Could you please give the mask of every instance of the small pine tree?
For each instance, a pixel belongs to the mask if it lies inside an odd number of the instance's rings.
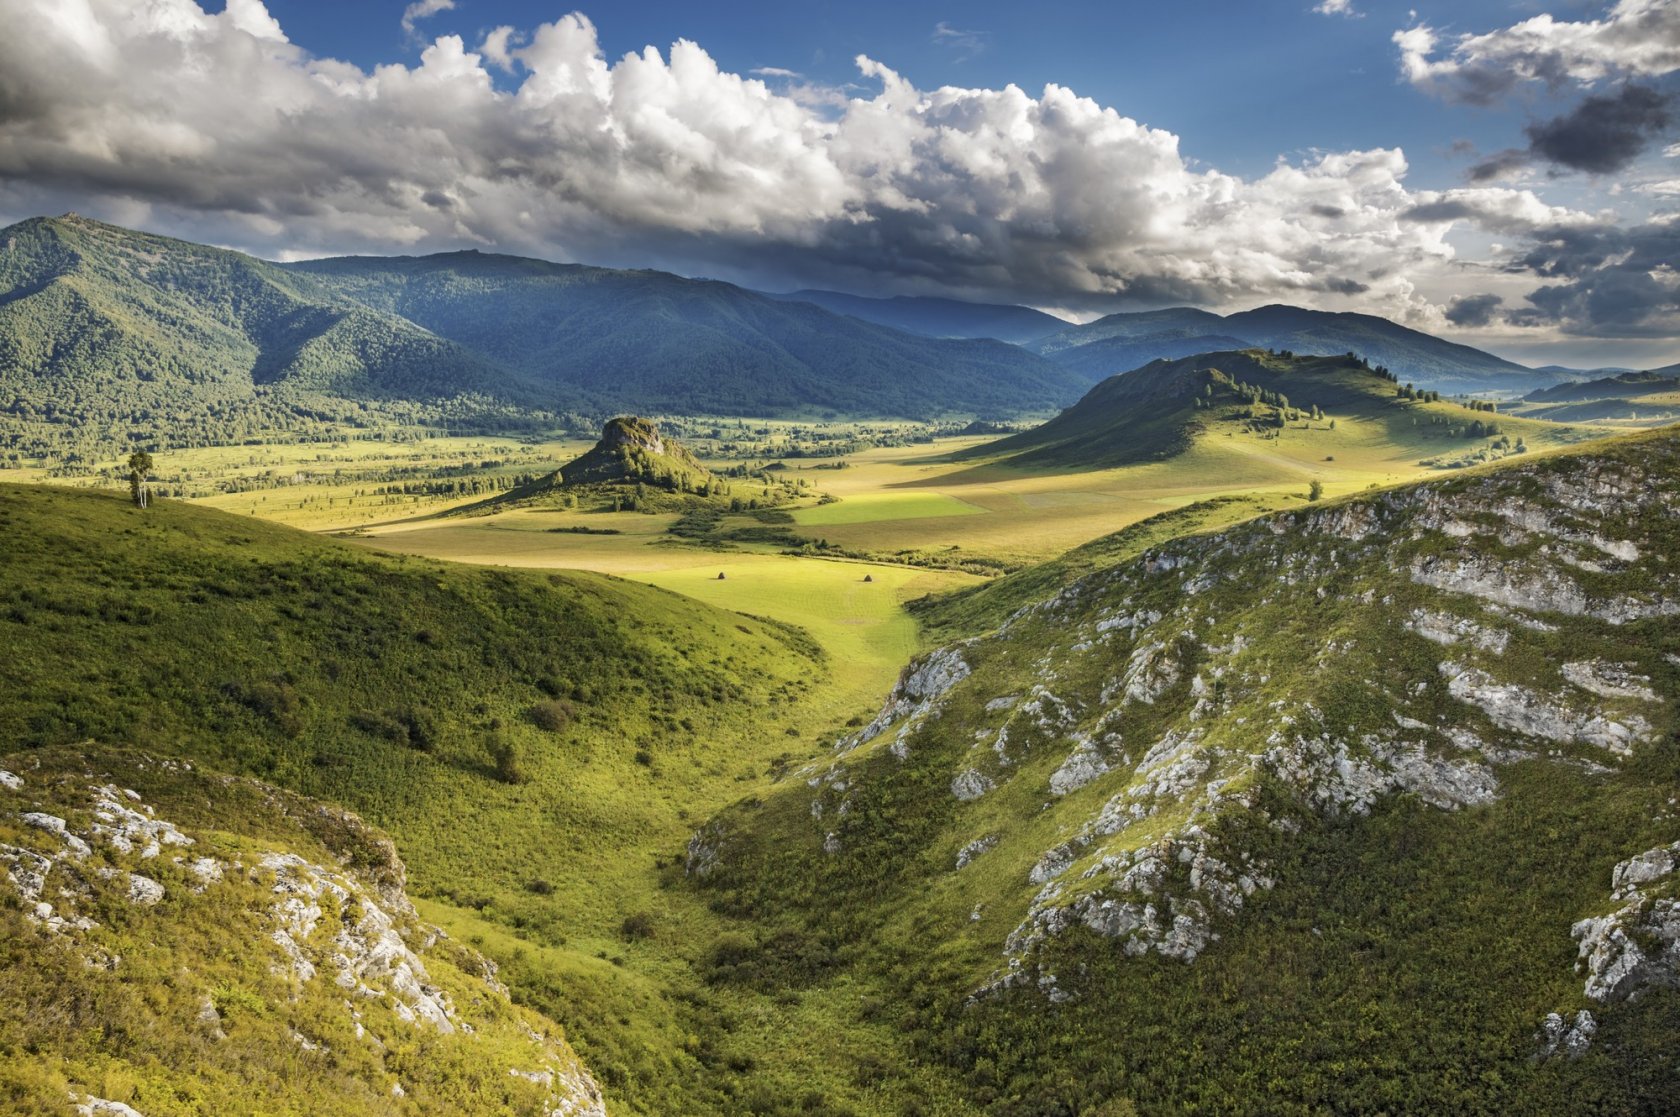
[[[1310,482],[1308,496],[1309,501],[1316,502],[1322,498],[1324,489],[1322,481],[1315,479]]]

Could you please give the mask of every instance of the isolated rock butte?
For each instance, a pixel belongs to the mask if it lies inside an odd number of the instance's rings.
[[[562,467],[558,473],[565,486],[633,481],[652,481],[685,474],[702,479],[711,477],[709,471],[680,444],[663,439],[655,422],[634,416],[622,416],[608,420],[595,447]]]

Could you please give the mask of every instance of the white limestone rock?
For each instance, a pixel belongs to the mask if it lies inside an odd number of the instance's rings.
[[[1572,684],[1601,697],[1637,699],[1648,702],[1658,701],[1658,695],[1651,689],[1649,677],[1635,673],[1635,669],[1628,665],[1594,661],[1566,662],[1561,669],[1562,676]]]
[[[1049,778],[1050,792],[1056,796],[1064,796],[1090,783],[1108,771],[1109,767],[1100,750],[1090,740],[1082,740]]]
[[[1447,661],[1439,665],[1440,674],[1447,680],[1448,691],[1454,698],[1480,709],[1495,725],[1514,732],[1563,744],[1589,744],[1623,757],[1631,754],[1634,745],[1648,740],[1652,726],[1638,715],[1624,715],[1619,722],[1603,714],[1581,714],[1520,685],[1499,682],[1486,672]]]
[[[1585,975],[1585,996],[1598,1001],[1616,1001],[1633,998],[1649,987],[1680,988],[1680,899],[1676,899],[1675,867],[1680,863],[1680,841],[1672,845],[1649,850],[1619,863],[1612,872],[1612,899],[1620,905],[1604,915],[1583,919],[1572,926],[1571,933],[1578,943],[1577,970]]]
[[[960,870],[966,867],[997,844],[998,839],[997,835],[987,835],[965,844],[957,853],[955,859],[955,869]]]
[[[1597,1031],[1597,1024],[1590,1012],[1584,1009],[1578,1011],[1572,1021],[1568,1021],[1558,1012],[1549,1013],[1542,1022],[1540,1038],[1541,1050],[1538,1057],[1540,1061],[1560,1055],[1572,1061],[1580,1058],[1586,1054]]]
[[[149,877],[129,872],[127,884],[127,898],[130,903],[145,906],[154,906],[165,897],[165,891],[162,885]]]
[[[993,781],[976,769],[971,768],[961,771],[950,783],[951,794],[961,801],[968,802],[979,798],[995,787]]]

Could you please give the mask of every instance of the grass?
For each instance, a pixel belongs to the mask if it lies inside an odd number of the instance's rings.
[[[26,918],[8,888],[0,905],[0,1109],[10,1113],[68,1113],[74,1094],[91,1094],[160,1117],[248,1111],[257,1097],[263,1113],[298,1117],[323,1112],[361,1117],[398,1113],[397,1096],[417,1111],[510,1115],[541,1113],[545,1089],[509,1073],[575,1062],[563,1045],[538,1042],[539,1034],[558,1035],[555,1025],[491,992],[482,981],[483,960],[448,939],[427,945],[419,934],[406,937],[424,957],[428,983],[447,994],[465,1028],[445,1035],[404,1022],[382,996],[347,1002],[325,958],[342,915],[331,900],[309,948],[328,973],[296,985],[270,942],[273,884],[232,864],[254,865],[269,851],[295,855],[336,872],[358,865],[361,904],[378,903],[404,928],[404,914],[374,889],[392,880],[386,842],[328,808],[260,784],[226,779],[136,751],[81,745],[33,749],[0,760],[26,780],[21,789],[3,791],[7,807],[43,810],[87,834],[90,787],[107,781],[140,791],[146,807],[189,833],[192,857],[214,857],[228,867],[220,882],[204,888],[169,858],[122,854],[97,841],[91,860],[55,864],[47,879],[72,893],[47,890],[59,911],[90,917],[97,926],[56,939]],[[0,816],[0,836],[7,844],[61,855],[59,843],[24,825],[10,809]],[[161,882],[166,895],[156,908],[128,903],[121,883],[132,869]]]
[[[886,492],[850,500],[801,509],[794,513],[794,521],[804,527],[817,527],[984,514],[986,510],[943,493]]]
[[[1046,810],[1042,784],[1060,758],[1047,735],[997,793],[960,809],[948,792],[954,763],[968,755],[985,698],[1030,686],[1066,625],[976,651],[981,676],[901,764],[882,748],[860,755],[846,815],[833,791],[805,784],[847,722],[870,712],[908,658],[929,641],[986,632],[1017,607],[1168,540],[1219,530],[1262,511],[1304,508],[1307,481],[1324,479],[1331,498],[1417,477],[1429,437],[1397,444],[1390,427],[1344,420],[1334,429],[1286,429],[1281,439],[1205,437],[1176,460],[1079,475],[952,462],[945,451],[980,440],[856,452],[842,470],[788,470],[842,499],[795,513],[862,508],[874,519],[785,526],[863,550],[945,549],[1039,559],[1079,546],[1058,562],[992,582],[947,572],[780,553],[775,542],[700,549],[668,534],[676,516],[535,511],[369,524],[351,543],[165,501],[143,515],[109,494],[0,485],[0,528],[18,542],[0,558],[0,633],[18,651],[0,666],[0,734],[24,747],[124,741],[194,757],[353,806],[396,835],[424,915],[495,958],[522,1001],[562,1024],[620,1113],[1112,1113],[1128,1098],[1161,1112],[1287,1088],[1264,1077],[1328,1051],[1368,1084],[1384,1075],[1336,1030],[1422,1058],[1434,1026],[1480,1058],[1488,1048],[1450,1013],[1494,1011],[1503,1036],[1579,982],[1556,962],[1559,897],[1595,893],[1612,849],[1627,845],[1667,762],[1586,798],[1539,778],[1516,787],[1508,814],[1471,832],[1399,812],[1363,830],[1313,832],[1294,891],[1228,934],[1229,962],[1127,965],[1077,941],[1057,966],[1087,965],[1088,1002],[1051,1010],[1028,996],[966,1008],[963,998],[999,964],[998,944],[1024,911],[1023,876],[1038,854],[1066,835],[1067,810]],[[1248,619],[1278,670],[1246,715],[1259,725],[1276,696],[1318,693],[1321,707],[1388,722],[1388,703],[1351,683],[1390,669],[1432,676],[1409,637],[1401,669],[1362,659],[1303,676],[1341,620],[1340,606],[1216,597],[1205,604]],[[1409,909],[1383,983],[1370,987],[1363,953],[1413,879],[1458,908],[1442,945],[1429,945],[1434,908]],[[726,881],[698,890],[682,874],[684,843],[719,814],[738,838]],[[1431,1017],[1419,989],[1488,958],[1498,978]],[[1325,947],[1303,915],[1354,874],[1369,878]],[[1477,894],[1476,881],[1524,858],[1555,859],[1557,877]],[[1099,688],[1111,664],[1084,653],[1058,661],[1061,688]],[[1485,928],[1509,909],[1544,912],[1523,935],[1490,946]],[[983,832],[1005,837],[975,870],[951,874],[954,850]],[[1284,1099],[1298,1110],[1335,1105],[1317,1071]],[[1382,577],[1322,555],[1343,597]],[[519,782],[498,780],[492,745],[506,739],[517,749]],[[1302,1047],[1298,1012],[1327,989],[1335,993]],[[1172,703],[1127,728],[1127,740],[1155,740]],[[1411,1100],[1464,1100],[1459,1085],[1433,1078]],[[949,501],[984,510],[964,515],[891,517]],[[576,713],[541,728],[532,711],[564,699]],[[1094,784],[1061,804],[1093,810],[1109,785]],[[1404,1108],[1407,1095],[1375,1092],[1369,1107]],[[1474,849],[1457,877],[1445,860],[1467,841]],[[1286,975],[1269,1000],[1251,974]],[[828,828],[843,834],[841,855],[820,848]],[[1570,847],[1588,817],[1603,833]],[[1594,1089],[1605,1063],[1571,1080]],[[1517,1062],[1493,1060],[1495,1074],[1521,1075]]]
[[[831,1055],[837,1006],[783,1004],[776,993],[713,988],[703,977],[707,949],[740,925],[678,885],[683,845],[709,814],[769,789],[778,775],[826,750],[849,716],[874,703],[918,641],[900,599],[965,579],[938,573],[766,555],[727,556],[725,582],[691,588],[721,603],[802,619],[835,650],[780,621],[757,619],[658,588],[582,572],[493,570],[398,556],[166,500],[143,513],[111,494],[37,486],[0,486],[0,525],[15,542],[4,555],[0,634],[19,650],[0,667],[0,735],[22,749],[68,748],[94,758],[125,742],[256,776],[351,807],[390,831],[408,860],[410,888],[430,917],[477,940],[519,980],[519,995],[557,1021],[597,1068],[615,1113],[795,1112],[813,1092],[831,1112],[868,1113],[900,1087],[860,1084],[850,1058]],[[492,743],[506,737],[518,748],[522,782],[498,780]],[[559,694],[576,714],[558,733],[531,719]],[[778,1043],[796,1036],[811,1062],[778,1064]],[[627,916],[648,917],[636,939],[624,937]]]

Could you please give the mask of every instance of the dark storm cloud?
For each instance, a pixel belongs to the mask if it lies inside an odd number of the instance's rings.
[[[1528,294],[1529,307],[1511,312],[1510,320],[1523,325],[1556,325],[1569,334],[1603,337],[1668,337],[1680,332],[1680,275],[1674,268],[1680,257],[1680,221],[1655,222],[1624,228],[1604,224],[1539,231],[1535,244],[1512,259],[1508,268],[1554,281]]]
[[[1671,124],[1670,97],[1654,89],[1629,83],[1612,94],[1586,97],[1573,111],[1551,120],[1531,125],[1526,130],[1533,155],[1563,167],[1598,174],[1609,173],[1626,167]]]
[[[1496,317],[1496,313],[1503,303],[1503,299],[1499,295],[1483,294],[1452,299],[1445,311],[1447,320],[1457,326],[1471,328],[1485,327],[1492,323]]]

